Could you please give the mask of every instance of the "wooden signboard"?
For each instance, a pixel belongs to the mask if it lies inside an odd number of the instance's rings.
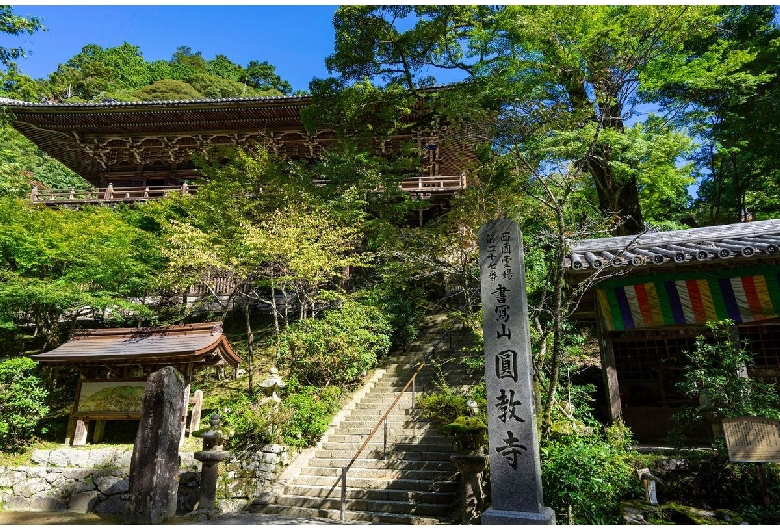
[[[770,502],[763,465],[764,462],[780,462],[780,421],[758,417],[737,417],[723,420],[723,427],[730,461],[755,463],[758,476],[762,502],[765,508],[769,508]]]
[[[102,440],[105,420],[134,420],[139,419],[140,415],[142,397],[147,383],[145,379],[104,379],[100,380],[81,380],[77,387],[75,403],[69,424],[66,442],[76,446],[84,446],[87,441],[88,422],[92,420],[97,421],[92,441],[96,443]]]
[[[723,427],[730,461],[755,463],[768,462],[780,462],[780,421],[757,417],[740,417],[723,420]]]
[[[93,415],[97,414],[116,415],[140,415],[141,401],[146,385],[146,380],[122,380],[112,379],[110,380],[87,380],[81,381],[77,392],[78,396],[75,410],[75,414],[86,414]]]

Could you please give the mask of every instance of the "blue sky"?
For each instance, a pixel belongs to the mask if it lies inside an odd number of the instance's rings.
[[[114,47],[126,42],[138,46],[147,62],[159,59],[169,60],[178,47],[184,45],[210,59],[220,53],[244,67],[250,60],[267,61],[275,66],[278,74],[292,84],[294,90],[308,90],[309,81],[314,77],[327,77],[325,58],[333,52],[334,34],[332,21],[337,5],[164,5],[18,5],[13,8],[16,15],[41,17],[48,31],[17,37],[0,36],[0,45],[24,47],[31,52],[30,57],[17,61],[21,71],[36,79],[44,77],[75,55],[87,44],[97,44],[103,47]]]

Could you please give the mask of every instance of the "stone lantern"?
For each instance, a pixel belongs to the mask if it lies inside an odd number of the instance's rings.
[[[287,385],[278,374],[278,369],[274,367],[270,369],[270,375],[259,384],[267,398],[273,399],[278,404],[281,400],[277,394],[277,390],[283,388]]]
[[[220,426],[221,422],[219,415],[215,412],[210,419],[210,429],[206,432],[195,435],[203,438],[203,450],[194,453],[194,458],[202,463],[200,489],[200,495],[197,512],[203,511],[209,514],[216,510],[216,489],[218,474],[218,466],[220,462],[228,458],[230,453],[223,449],[224,442],[231,436],[230,430]]]

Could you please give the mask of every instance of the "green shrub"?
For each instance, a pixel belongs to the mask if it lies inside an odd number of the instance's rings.
[[[646,467],[663,482],[658,491],[659,500],[699,508],[728,510],[738,513],[751,524],[780,524],[780,508],[774,500],[780,497],[780,465],[771,463],[763,463],[768,491],[772,504],[768,509],[761,505],[759,481],[755,464],[730,462],[724,440],[719,440],[714,445],[713,450],[682,450],[671,454],[659,454],[643,455],[641,467]],[[677,470],[672,466],[664,465],[672,457],[678,462],[684,462],[684,471]]]
[[[17,357],[0,362],[0,450],[7,451],[19,450],[30,442],[35,434],[35,429],[39,421],[48,413],[49,409],[45,402],[48,393],[43,387],[41,381],[35,374],[37,363],[26,357]]]
[[[572,507],[573,523],[578,524],[616,524],[620,522],[620,500],[641,495],[640,486],[635,469],[638,454],[626,448],[629,443],[624,433],[595,434],[587,436],[563,436],[545,441],[540,450],[545,504],[553,508],[556,513],[567,513],[568,507]]]
[[[366,372],[376,366],[378,359],[387,355],[390,345],[391,326],[380,310],[348,298],[339,309],[326,311],[321,319],[305,319],[289,327],[280,338],[280,351],[283,361],[289,369],[290,374],[303,384],[322,387],[331,385],[348,387],[358,382]]]
[[[376,286],[369,291],[362,292],[359,296],[368,305],[380,308],[391,327],[391,340],[393,349],[406,350],[417,337],[419,324],[423,315],[422,303],[424,299],[424,294],[422,290],[414,287],[394,285],[384,283]]]
[[[673,416],[677,424],[673,435],[680,444],[693,435],[692,430],[706,420],[719,426],[721,419],[743,416],[758,416],[780,419],[780,397],[775,386],[747,376],[748,371],[754,363],[753,355],[740,343],[733,340],[733,322],[726,320],[718,322],[708,322],[707,327],[711,336],[697,336],[694,350],[685,353],[688,361],[681,380],[676,386],[687,397],[698,402],[699,406],[685,406]],[[744,378],[737,375],[744,372]]]
[[[443,427],[454,422],[458,417],[467,415],[469,411],[466,397],[457,393],[451,387],[444,387],[441,390],[420,395],[417,399],[417,405],[421,410],[420,414],[422,418],[429,420],[433,426],[443,432]]]
[[[230,401],[226,401],[221,403],[218,411],[225,425],[233,429],[233,437],[229,443],[231,448],[244,449],[269,443],[280,443],[281,439],[279,426],[285,424],[289,419],[285,414],[287,410],[280,410],[270,401],[264,402],[257,398],[242,393]],[[210,413],[204,417],[208,420]],[[208,421],[204,427],[208,427]]]
[[[328,428],[335,413],[339,410],[342,393],[340,388],[333,386],[329,386],[321,388],[310,386],[298,386],[294,379],[290,385],[296,391],[284,398],[283,405],[290,412],[290,421],[283,427],[282,438],[284,443],[291,446],[308,447],[316,443]]]
[[[282,401],[277,403],[268,399],[261,395],[253,397],[243,392],[217,404],[217,409],[226,425],[234,431],[230,446],[236,449],[247,449],[269,443],[275,443],[298,447],[307,447],[316,443],[329,426],[333,416],[339,410],[342,393],[340,388],[332,386],[320,387],[302,385],[293,377],[288,381],[285,389],[281,391]]]

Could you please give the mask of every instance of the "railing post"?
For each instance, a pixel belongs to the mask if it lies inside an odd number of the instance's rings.
[[[387,460],[387,455],[388,435],[388,421],[387,416],[384,421],[384,460]]]
[[[416,403],[416,373],[412,378],[412,411],[415,411]]]
[[[32,188],[30,196],[31,203],[35,204],[38,200],[38,198],[39,192],[38,187],[37,185]]]
[[[340,519],[342,522],[345,521],[346,487],[347,467],[342,467],[341,482],[341,502]]]

